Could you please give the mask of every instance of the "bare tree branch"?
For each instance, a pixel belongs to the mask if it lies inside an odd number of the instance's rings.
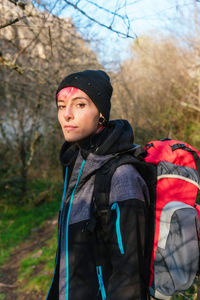
[[[5,288],[16,288],[17,286],[16,285],[1,283],[0,281],[0,287]]]
[[[104,10],[104,11],[114,15],[122,19],[123,21],[124,17],[123,16],[119,14],[115,11],[115,12],[108,9],[99,5],[96,3],[92,1],[88,0],[87,2],[93,5],[102,10]]]
[[[19,57],[20,56],[36,41],[37,41],[38,38],[44,28],[43,26],[41,29],[35,37],[31,40],[29,44],[20,51],[16,56],[14,60],[14,63],[16,63],[16,62]],[[51,11],[49,11],[47,16],[46,16],[44,20],[45,20],[44,23],[45,24],[53,10],[56,7],[57,1],[55,1],[53,7],[52,5]]]
[[[81,9],[75,4],[74,4],[67,0],[64,0],[67,4],[71,6],[75,9],[79,11],[79,12],[90,20],[99,25],[112,31],[113,32],[114,32],[123,37],[134,39],[135,37],[130,35],[127,33],[128,34],[121,32],[123,31],[119,31],[113,28],[111,25],[109,26],[105,24],[100,22],[94,18],[90,16],[84,11]]]
[[[52,42],[51,29],[49,25],[48,30],[49,36],[51,51],[51,56],[53,56],[53,51]]]
[[[8,67],[11,69],[15,70],[16,71],[17,71],[21,76],[24,72],[23,68],[18,65],[14,62],[10,61],[6,59],[0,54],[0,64]]]
[[[17,6],[18,6],[23,10],[24,10],[26,5],[27,5],[27,1],[25,0],[20,0],[22,1],[16,0],[7,0],[10,2],[16,5]]]
[[[26,18],[30,16],[31,15],[26,16],[25,14],[24,16],[15,18],[15,19],[8,21],[8,23],[1,25],[0,28],[1,29],[14,24],[20,21],[21,20]]]
[[[197,112],[200,113],[200,108],[199,107],[183,101],[177,101],[178,104],[179,102],[182,106]]]

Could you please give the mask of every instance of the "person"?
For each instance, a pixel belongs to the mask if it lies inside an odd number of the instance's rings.
[[[113,158],[113,154],[125,152],[133,148],[133,132],[130,124],[125,120],[109,120],[112,93],[113,89],[108,74],[101,70],[87,70],[71,74],[62,80],[56,92],[56,100],[58,111],[58,120],[61,126],[65,140],[60,153],[60,158],[64,172],[64,189],[59,218],[59,235],[55,269],[51,285],[46,300],[94,300],[98,299],[121,300],[146,299],[146,291],[143,276],[144,243],[146,198],[148,198],[148,190],[146,184],[133,165],[126,164],[117,168],[112,178],[109,199],[110,212],[108,218],[107,238],[104,242],[106,248],[101,251],[101,256],[97,260],[94,235],[87,227],[90,222],[95,176],[96,172]],[[118,239],[119,230],[120,228],[121,246]],[[113,205],[117,205],[119,216]]]

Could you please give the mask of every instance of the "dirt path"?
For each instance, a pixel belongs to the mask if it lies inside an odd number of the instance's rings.
[[[28,254],[38,248],[43,247],[48,240],[52,237],[54,229],[57,225],[57,217],[53,219],[45,222],[41,229],[34,229],[34,233],[32,233],[31,237],[16,248],[16,249],[9,259],[9,261],[3,265],[0,269],[0,293],[5,294],[5,300],[34,300],[45,299],[45,296],[41,294],[35,293],[23,295],[16,292],[17,288],[19,287],[19,283],[17,281],[17,276],[20,263]]]

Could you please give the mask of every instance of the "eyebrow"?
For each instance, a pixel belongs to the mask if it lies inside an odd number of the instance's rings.
[[[78,96],[74,98],[73,97],[72,101],[75,100],[79,99],[83,99],[87,101],[88,101],[88,99],[82,96]]]
[[[73,101],[80,99],[83,99],[87,101],[88,101],[88,99],[82,96],[78,96],[74,98],[71,100]],[[58,99],[57,102],[64,102],[64,100],[60,99]]]

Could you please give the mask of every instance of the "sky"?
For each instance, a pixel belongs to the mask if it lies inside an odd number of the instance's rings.
[[[195,0],[113,0],[82,0],[77,1],[74,0],[73,3],[78,3],[78,7],[90,17],[107,26],[111,25],[114,30],[124,33],[121,36],[99,25],[89,21],[88,18],[73,8],[68,6],[65,10],[62,11],[62,16],[67,17],[72,17],[74,22],[82,36],[91,41],[90,45],[97,54],[100,61],[104,66],[113,68],[113,64],[119,63],[124,60],[129,56],[130,46],[134,39],[144,34],[150,34],[150,32],[161,32],[165,34],[176,30],[183,31],[183,26],[181,27],[180,22],[177,22],[178,17],[180,18],[193,10]],[[116,15],[114,19],[112,13],[115,9]],[[131,37],[130,39],[125,36],[128,33]],[[200,2],[196,5],[200,6]]]

